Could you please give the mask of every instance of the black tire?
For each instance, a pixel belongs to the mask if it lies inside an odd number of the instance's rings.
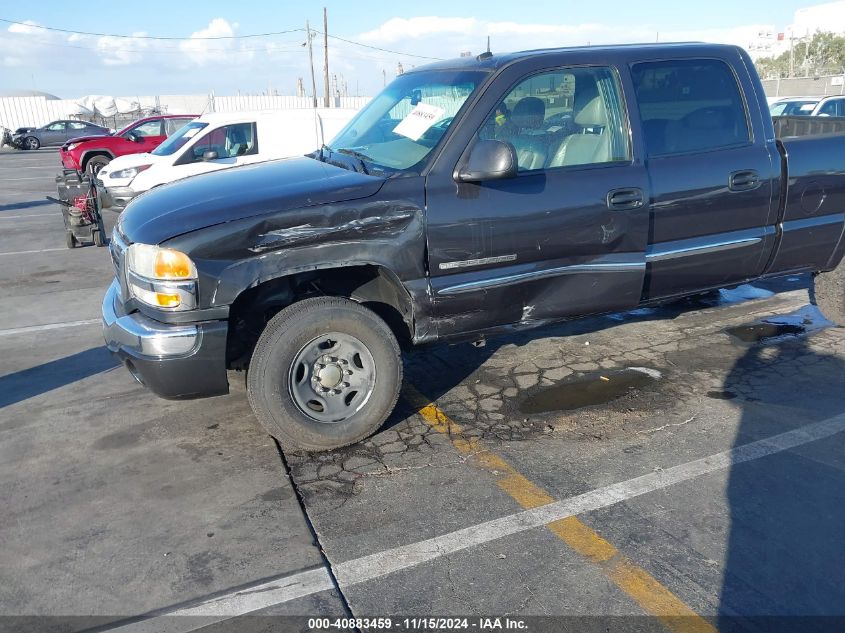
[[[332,297],[316,297],[297,302],[281,311],[267,324],[253,352],[247,376],[247,391],[250,405],[262,426],[284,446],[292,446],[311,451],[327,451],[358,442],[376,431],[393,411],[401,388],[403,370],[399,345],[388,325],[372,311],[348,299]],[[312,342],[330,333],[336,333],[353,338],[363,345],[373,361],[373,383],[363,404],[342,421],[322,422],[308,415],[295,400],[291,378],[294,371],[294,363]]]
[[[86,162],[85,171],[92,176],[96,176],[100,169],[109,163],[111,159],[108,156],[98,155],[92,157]]]
[[[25,138],[22,145],[26,149],[31,150],[35,150],[39,149],[41,145],[39,139],[35,137],[30,136]]]
[[[814,276],[810,294],[811,302],[816,305],[827,319],[839,326],[845,327],[845,258],[833,271],[819,273]]]
[[[105,245],[105,241],[102,230],[95,230],[91,232],[94,244],[98,247],[102,247]]]
[[[79,244],[73,233],[70,231],[66,231],[66,244],[67,248],[72,249],[76,248]]]

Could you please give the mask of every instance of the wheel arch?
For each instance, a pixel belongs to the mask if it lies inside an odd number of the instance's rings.
[[[341,265],[331,265],[307,271],[293,272],[262,281],[245,288],[236,296],[229,310],[229,344],[227,352],[227,365],[238,369],[246,364],[257,339],[267,322],[282,309],[304,298],[316,296],[335,296],[348,298],[372,310],[385,321],[402,346],[408,346],[412,340],[414,332],[414,303],[409,291],[393,271],[381,264],[370,262],[354,262]]]
[[[111,160],[115,158],[114,154],[109,150],[105,148],[93,148],[83,152],[80,157],[80,168],[84,171],[87,167],[88,161],[95,156],[105,156]]]

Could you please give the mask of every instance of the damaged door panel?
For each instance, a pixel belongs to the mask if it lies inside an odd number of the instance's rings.
[[[638,304],[642,294],[649,223],[648,205],[649,185],[647,170],[632,146],[619,73],[614,66],[560,67],[544,72],[530,65],[504,71],[491,89],[504,96],[476,115],[474,126],[464,125],[456,148],[471,147],[481,140],[506,140],[517,148],[518,171],[514,179],[454,183],[455,161],[466,160],[463,154],[444,152],[427,179],[427,231],[432,289],[439,336],[447,336],[507,325],[528,326],[571,316],[629,308]],[[497,120],[504,106],[512,115],[504,124]],[[557,94],[553,100],[545,96],[551,90]]]

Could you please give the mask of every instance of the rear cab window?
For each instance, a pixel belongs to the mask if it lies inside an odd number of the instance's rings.
[[[725,62],[715,59],[681,59],[634,63],[631,72],[642,125],[647,154],[653,156],[716,150],[748,144],[751,140],[746,106],[735,73]]]

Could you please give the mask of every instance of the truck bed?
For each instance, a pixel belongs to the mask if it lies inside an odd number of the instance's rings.
[[[782,138],[839,134],[845,134],[845,117],[807,116],[777,116],[773,120],[776,138]]]

